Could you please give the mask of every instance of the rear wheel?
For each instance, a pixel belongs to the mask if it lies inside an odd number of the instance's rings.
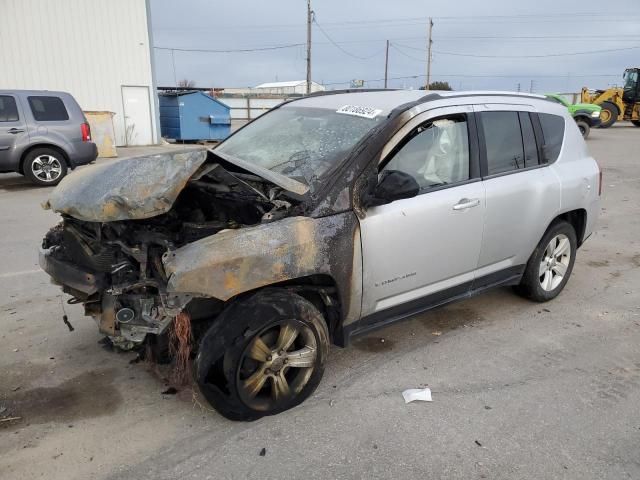
[[[619,114],[617,106],[611,102],[604,102],[600,105],[602,109],[600,115],[601,123],[599,128],[608,128],[612,126],[617,120]]]
[[[525,297],[538,302],[543,302],[553,299],[562,291],[570,276],[574,265],[577,246],[577,240],[575,231],[572,225],[565,221],[557,221],[550,226],[532,254],[527,264],[521,283],[516,288],[516,292]]]
[[[63,156],[59,151],[48,148],[37,148],[32,151],[25,157],[23,165],[24,175],[33,183],[38,185],[49,186],[57,185],[67,173],[67,167]]]
[[[577,125],[583,138],[585,139],[589,136],[590,130],[590,125],[585,120],[581,119],[577,119],[576,122]]]
[[[278,413],[298,405],[313,393],[322,377],[329,347],[329,335],[324,318],[314,305],[299,295],[279,290],[264,290],[245,300],[234,304],[224,311],[203,338],[196,360],[196,378],[202,394],[219,413],[232,420],[254,420],[264,416]]]

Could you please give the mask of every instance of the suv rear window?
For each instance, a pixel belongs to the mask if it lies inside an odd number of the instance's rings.
[[[47,96],[29,96],[28,100],[31,110],[36,121],[62,121],[70,119],[63,102],[59,97]]]
[[[556,161],[559,155],[561,149],[564,136],[565,121],[563,117],[557,115],[544,113],[538,113],[539,118],[544,138],[543,152],[544,158],[547,163],[552,163]]]
[[[17,107],[14,97],[10,96],[0,96],[0,122],[14,122],[19,120],[18,114]]]
[[[487,161],[488,175],[491,175],[525,168],[523,145],[518,113],[510,111],[497,111],[495,112],[482,112],[480,116],[485,138]]]

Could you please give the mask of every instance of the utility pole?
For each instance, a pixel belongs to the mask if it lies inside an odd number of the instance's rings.
[[[307,69],[306,82],[306,91],[307,95],[311,93],[311,41],[312,23],[313,13],[311,9],[311,0],[307,0],[307,50],[306,65]]]
[[[385,64],[384,83],[384,87],[386,90],[388,83],[388,70],[389,50],[389,40],[387,40],[386,43]]]
[[[431,68],[432,46],[433,41],[432,40],[432,34],[433,22],[432,17],[429,17],[428,35],[427,56],[427,66],[426,81],[425,90],[430,90]]]

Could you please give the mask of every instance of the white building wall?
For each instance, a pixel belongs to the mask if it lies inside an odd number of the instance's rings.
[[[126,144],[122,91],[122,86],[148,86],[151,117],[152,142],[157,143],[159,138],[158,111],[151,52],[152,44],[148,4],[143,0],[0,0],[0,89],[62,90],[72,94],[84,110],[105,110],[114,112],[114,126],[118,145]]]

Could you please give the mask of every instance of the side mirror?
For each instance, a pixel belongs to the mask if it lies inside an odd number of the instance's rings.
[[[369,195],[365,202],[365,207],[369,207],[387,204],[396,200],[415,197],[419,193],[420,187],[414,177],[404,172],[396,170],[385,170],[382,174],[372,194]]]

